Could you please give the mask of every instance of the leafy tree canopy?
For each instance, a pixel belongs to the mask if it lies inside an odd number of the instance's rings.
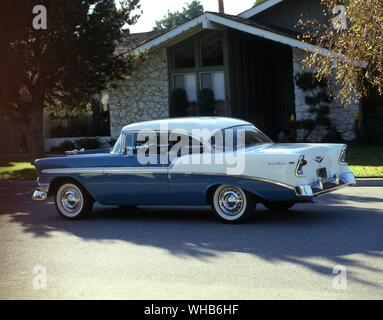
[[[0,16],[0,115],[5,115],[16,123],[27,139],[29,150],[33,156],[39,156],[43,153],[42,122],[44,108],[85,108],[91,94],[101,91],[112,80],[122,79],[132,66],[132,59],[115,58],[116,45],[120,42],[127,31],[125,26],[134,24],[138,17],[139,0],[121,0],[118,9],[114,0],[3,0]],[[32,11],[36,5],[42,5],[46,8],[47,18],[47,29],[35,29],[32,23],[36,15]]]
[[[300,24],[304,32],[301,37],[303,41],[314,42],[321,46],[341,54],[341,58],[328,55],[324,56],[317,53],[310,54],[304,62],[306,66],[314,69],[318,78],[334,78],[340,89],[339,98],[346,104],[357,101],[367,95],[369,87],[373,87],[383,96],[383,19],[382,0],[322,0],[325,14],[329,17],[327,23],[321,23],[315,20],[301,20]]]
[[[202,14],[203,14],[204,10],[203,5],[198,0],[194,0],[186,5],[181,11],[177,11],[173,12],[168,11],[167,15],[163,19],[156,21],[156,25],[152,30],[159,31],[167,31],[172,29],[188,21],[197,17]]]

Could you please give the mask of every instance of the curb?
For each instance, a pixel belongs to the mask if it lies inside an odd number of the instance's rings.
[[[383,178],[359,178],[355,180],[357,181],[356,187],[383,187]]]

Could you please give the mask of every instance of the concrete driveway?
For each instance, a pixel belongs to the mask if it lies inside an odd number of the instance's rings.
[[[298,205],[288,213],[271,213],[259,205],[253,219],[246,225],[225,225],[217,222],[208,208],[138,208],[131,211],[97,206],[89,220],[74,222],[62,220],[56,212],[52,201],[41,203],[33,202],[30,197],[35,184],[28,182],[1,182],[0,187],[0,299],[84,299],[299,299],[303,298],[312,299],[383,299],[383,188],[376,187],[350,188],[320,198],[316,204],[306,204]]]

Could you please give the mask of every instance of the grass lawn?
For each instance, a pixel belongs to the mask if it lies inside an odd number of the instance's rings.
[[[0,180],[35,180],[37,177],[36,173],[35,168],[31,163],[27,162],[6,162],[4,163],[0,163]]]
[[[379,146],[375,147],[349,147],[348,152],[347,161],[349,165],[351,170],[356,177],[363,178],[383,178],[383,146]]]
[[[350,147],[348,150],[348,156],[347,161],[353,174],[359,178],[383,178],[383,145],[378,147]],[[30,162],[6,162],[4,163],[0,163],[0,180],[33,180],[37,178],[35,168]]]

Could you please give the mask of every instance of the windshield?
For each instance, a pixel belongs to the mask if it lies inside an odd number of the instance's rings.
[[[122,138],[120,137],[123,135],[120,135],[120,136],[116,142],[111,152],[111,154],[117,154],[121,153],[121,142]]]
[[[221,150],[231,148],[237,149],[242,148],[249,148],[254,146],[272,143],[274,142],[271,139],[255,127],[247,125],[245,126],[241,126],[230,128],[225,129],[216,133],[211,139],[211,143],[216,150]]]

